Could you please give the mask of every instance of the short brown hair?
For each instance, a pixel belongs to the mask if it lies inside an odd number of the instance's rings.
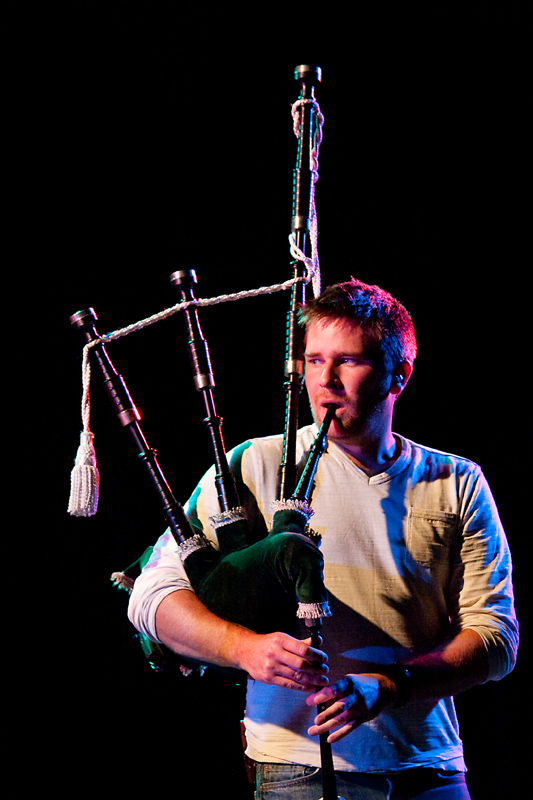
[[[378,286],[366,284],[352,277],[349,281],[335,284],[326,288],[319,297],[311,300],[301,309],[299,317],[301,323],[306,326],[319,320],[328,319],[344,319],[361,327],[367,343],[381,357],[384,368],[391,371],[404,360],[413,365],[417,351],[417,345],[414,327],[410,314],[400,302]]]

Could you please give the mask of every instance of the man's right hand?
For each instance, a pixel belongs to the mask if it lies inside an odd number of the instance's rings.
[[[242,669],[248,673],[249,677],[263,683],[305,692],[316,691],[316,687],[325,687],[329,684],[328,677],[327,654],[311,646],[311,638],[300,640],[281,632],[266,634],[256,634],[250,631],[241,629],[237,634],[235,646],[238,660]]]
[[[193,592],[185,590],[178,590],[166,596],[159,605],[156,614],[156,627],[159,640],[176,653],[200,662],[244,671],[253,679],[263,683],[301,691],[309,692],[328,685],[327,654],[311,646],[311,638],[300,640],[281,632],[259,634],[241,626],[221,619],[205,607]]]

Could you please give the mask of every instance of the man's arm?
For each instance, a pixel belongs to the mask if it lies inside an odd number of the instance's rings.
[[[483,682],[487,679],[489,670],[487,651],[483,640],[474,630],[465,629],[452,639],[429,653],[412,659],[404,663],[410,674],[410,701],[423,700],[435,700],[454,695]],[[382,712],[395,706],[399,695],[399,686],[391,678],[379,673],[365,673],[345,676],[342,680],[311,695],[306,699],[309,705],[327,704],[327,708],[316,716],[315,723],[309,730],[310,735],[331,732],[327,739],[332,743],[341,739],[363,723],[372,719]]]
[[[284,633],[258,634],[248,629],[220,618],[207,609],[193,592],[186,590],[178,590],[166,596],[159,605],[156,614],[157,637],[171,650],[183,656],[205,663],[242,670],[252,678],[263,683],[309,692],[318,686],[327,686],[327,656],[321,651],[311,646],[310,639],[298,640]]]

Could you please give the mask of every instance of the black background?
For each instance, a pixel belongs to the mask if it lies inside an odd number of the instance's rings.
[[[168,679],[149,671],[126,617],[126,596],[113,589],[108,575],[134,561],[163,529],[157,501],[97,383],[92,381],[92,421],[102,478],[100,510],[93,519],[68,517],[69,475],[80,437],[81,342],[68,323],[70,314],[93,305],[103,334],[178,302],[168,276],[177,269],[195,267],[199,279],[198,296],[205,297],[281,282],[291,276],[288,241],[296,144],[289,110],[299,93],[292,74],[297,63],[320,64],[324,78],[317,95],[325,119],[317,197],[322,285],[354,276],[392,291],[411,310],[417,327],[420,352],[412,382],[398,406],[395,428],[413,439],[478,460],[490,480],[514,555],[516,599],[524,637],[518,667],[505,681],[475,689],[458,699],[473,800],[518,796],[521,784],[520,721],[531,699],[525,690],[529,624],[525,597],[527,566],[528,389],[530,162],[528,115],[530,30],[524,3],[373,4],[372,10],[289,6],[283,13],[266,5],[202,8],[171,2],[7,3],[4,30],[5,301],[4,382],[7,482],[4,556],[6,672],[3,691],[15,713],[9,716],[10,760],[9,798],[25,798],[41,787],[62,798],[95,788],[99,797],[161,793],[206,798],[212,786],[234,788],[228,741],[240,696],[216,677]],[[208,308],[200,314],[217,381],[217,400],[228,448],[248,437],[282,431],[284,318],[290,296],[286,293]],[[193,391],[181,320],[178,316],[110,345],[109,352],[143,414],[143,427],[177,496],[184,501],[211,460],[200,397]]]

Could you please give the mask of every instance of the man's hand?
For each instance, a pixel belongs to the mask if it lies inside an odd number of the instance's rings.
[[[156,624],[159,637],[164,644],[176,653],[200,662],[245,671],[252,679],[268,684],[308,692],[327,685],[327,654],[311,646],[311,638],[300,640],[281,632],[259,634],[241,626],[221,619],[207,609],[194,593],[186,590],[178,590],[166,596],[159,605],[156,614]]]
[[[314,725],[309,728],[308,732],[311,736],[328,733],[327,741],[333,743],[343,738],[363,723],[375,718],[380,712],[394,704],[396,693],[395,684],[385,676],[378,674],[358,674],[346,676],[337,682],[310,695],[305,701],[311,706],[325,706],[315,718]]]
[[[303,640],[296,639],[284,633],[278,632],[262,635],[241,631],[239,646],[239,663],[252,679],[268,684],[290,689],[308,692],[328,685],[327,671],[327,654],[311,646],[311,638]]]
[[[410,659],[406,665],[414,675],[412,699],[436,701],[443,697],[451,696],[487,680],[488,664],[487,652],[482,638],[475,630],[466,629],[428,653]],[[306,701],[310,706],[326,705],[325,709],[320,709],[314,724],[308,731],[311,736],[329,732],[328,741],[332,743],[341,739],[363,723],[369,721],[385,710],[395,705],[397,694],[396,684],[384,675],[375,673],[350,674],[332,685],[311,694]]]

